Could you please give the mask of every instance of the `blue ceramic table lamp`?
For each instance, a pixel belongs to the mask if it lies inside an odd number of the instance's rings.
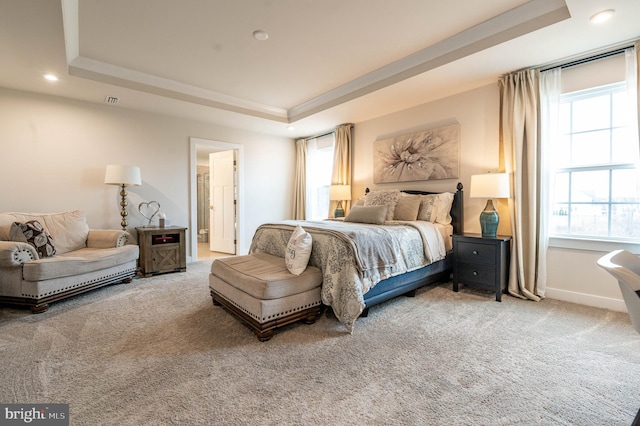
[[[329,189],[329,197],[330,201],[338,201],[337,206],[334,212],[334,218],[341,218],[345,216],[345,212],[341,202],[351,200],[351,192],[350,185],[344,185],[338,184],[336,185],[331,185]]]
[[[506,173],[487,173],[489,174],[472,175],[470,189],[470,198],[488,198],[484,211],[480,215],[480,221],[482,233],[482,237],[495,238],[499,221],[499,216],[493,205],[493,199],[502,198],[510,198],[509,175]]]

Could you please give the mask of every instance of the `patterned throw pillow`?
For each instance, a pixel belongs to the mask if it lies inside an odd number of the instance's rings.
[[[295,229],[290,238],[287,247],[285,255],[285,263],[288,270],[295,275],[299,275],[303,273],[307,267],[311,252],[312,246],[312,236],[299,225]]]
[[[20,222],[14,222],[11,227],[10,232],[10,237],[11,241],[25,242],[33,246],[40,258],[52,257],[56,252],[51,236],[48,234],[39,221],[35,220],[31,220],[24,223]]]
[[[434,210],[434,205],[437,197],[434,193],[429,195],[422,195],[421,197],[422,201],[418,213],[417,220],[427,221],[428,222],[435,223],[437,216],[436,212]]]
[[[382,190],[378,191],[372,191],[368,193],[365,197],[365,206],[378,206],[380,205],[387,206],[387,213],[386,220],[393,220],[396,207],[399,197],[400,199],[401,193],[399,190]]]

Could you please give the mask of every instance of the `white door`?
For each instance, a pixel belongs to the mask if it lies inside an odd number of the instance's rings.
[[[234,254],[236,253],[236,217],[235,174],[235,150],[217,152],[209,154],[210,180],[210,250],[213,251]]]

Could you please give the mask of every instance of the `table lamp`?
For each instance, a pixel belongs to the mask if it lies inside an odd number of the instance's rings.
[[[126,208],[127,204],[128,204],[126,199],[127,193],[125,189],[126,186],[137,186],[141,185],[141,177],[140,168],[135,166],[112,165],[108,165],[106,169],[104,184],[108,184],[121,186],[120,197],[121,195],[121,203],[120,201],[121,210],[120,214],[122,218],[121,223],[122,229],[126,230],[127,226],[127,222],[126,218],[128,214]]]
[[[499,217],[497,212],[494,207],[492,199],[497,198],[509,198],[510,194],[509,177],[508,173],[487,173],[489,174],[471,175],[470,198],[488,198],[484,211],[480,215],[480,222],[482,233],[482,237],[495,238],[499,221]]]
[[[334,212],[334,218],[340,218],[346,216],[342,205],[342,201],[347,200],[351,200],[351,192],[350,185],[339,185],[331,185],[329,189],[329,197],[331,201],[338,201],[337,207]]]

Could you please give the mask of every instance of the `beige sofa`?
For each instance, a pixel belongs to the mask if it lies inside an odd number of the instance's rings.
[[[89,230],[83,211],[68,211],[70,212],[41,214],[25,213],[0,213],[0,304],[21,305],[30,307],[33,313],[41,313],[48,309],[49,303],[106,285],[119,282],[130,282],[135,275],[139,250],[137,245],[126,245],[130,234],[121,230]]]

